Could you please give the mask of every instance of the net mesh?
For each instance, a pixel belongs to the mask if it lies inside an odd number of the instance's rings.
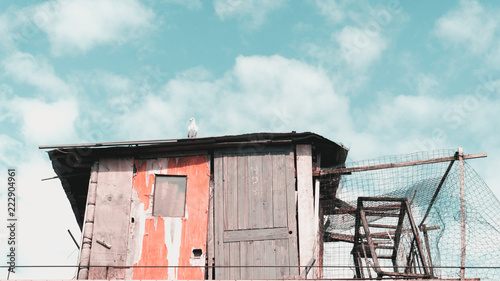
[[[441,278],[459,278],[461,259],[461,229],[460,174],[459,161],[454,161],[431,208],[431,201],[451,162],[451,161],[428,164],[358,172],[342,176],[328,175],[321,178],[322,185],[327,185],[336,182],[339,188],[333,189],[335,194],[326,194],[336,200],[327,201],[323,195],[323,202],[334,202],[322,205],[324,217],[324,230],[327,236],[332,234],[341,235],[354,235],[355,217],[352,213],[334,214],[335,210],[351,206],[355,208],[358,197],[388,197],[407,198],[411,203],[411,211],[417,225],[423,224],[432,230],[427,230],[427,239],[420,233],[426,259],[432,262],[434,276]],[[464,161],[466,233],[466,278],[480,278],[484,280],[500,280],[500,203],[485,183],[468,163]],[[355,274],[353,258],[351,252],[354,243],[331,239],[324,243],[323,266],[323,278],[352,278]],[[347,168],[413,161],[455,156],[456,150],[438,150],[434,151],[382,157],[363,161],[346,163]],[[373,223],[385,223],[375,218]],[[422,221],[427,211],[429,215]]]

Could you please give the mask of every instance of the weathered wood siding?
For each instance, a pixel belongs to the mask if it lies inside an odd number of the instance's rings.
[[[185,157],[141,160],[135,160],[136,172],[133,178],[130,226],[127,232],[129,237],[128,263],[137,266],[173,266],[160,268],[136,267],[127,271],[127,279],[161,279],[200,280],[205,278],[205,260],[206,252],[210,170],[210,160],[207,155]],[[186,211],[184,217],[161,217],[152,215],[155,174],[174,175],[187,175],[186,200]],[[202,255],[196,258],[192,255],[194,249],[202,250]],[[190,268],[174,266],[199,266]]]
[[[220,151],[215,153],[214,166],[215,171],[214,202],[215,252],[215,279],[279,279],[286,275],[294,275],[298,274],[297,232],[296,220],[294,159],[292,147],[280,148],[263,148],[257,152],[253,151],[246,153],[242,150],[228,151]],[[261,265],[270,267],[244,267]]]
[[[298,195],[298,225],[300,241],[299,246],[301,271],[314,256],[314,250],[316,246],[316,231],[317,221],[315,221],[313,185],[312,174],[312,146],[307,144],[296,146],[297,185]],[[308,274],[308,278],[313,278],[314,272],[312,269]]]
[[[99,180],[97,185],[95,206],[94,223],[90,260],[89,279],[125,279],[125,270],[113,266],[122,266],[126,265],[127,257],[128,234],[130,207],[130,200],[133,170],[133,158],[107,158],[99,160],[99,171],[98,176]]]

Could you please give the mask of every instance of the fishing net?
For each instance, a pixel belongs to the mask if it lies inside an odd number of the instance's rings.
[[[354,237],[355,217],[352,213],[338,213],[339,209],[351,207],[356,208],[358,197],[386,197],[407,198],[416,224],[420,226],[420,237],[424,250],[424,255],[432,266],[432,274],[439,278],[460,278],[461,252],[461,213],[459,160],[427,164],[357,172],[339,176],[334,174],[321,176],[322,194],[322,208],[324,223],[325,238],[323,258],[323,278],[351,278],[355,276],[355,270],[352,253],[353,243],[337,237]],[[465,278],[480,278],[484,280],[500,280],[500,203],[485,183],[468,163],[464,160],[465,200],[466,234],[466,249]],[[389,156],[363,161],[346,163],[347,168],[361,167],[456,156],[456,150],[439,150],[402,155]],[[423,236],[422,225],[427,228],[427,238]],[[372,222],[382,224],[384,218],[376,219]],[[442,182],[439,192],[436,191]]]

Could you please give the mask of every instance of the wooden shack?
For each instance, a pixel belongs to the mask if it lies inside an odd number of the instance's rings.
[[[263,133],[201,138],[46,146],[55,171],[66,193],[82,231],[81,250],[78,263],[78,279],[280,279],[300,275],[307,264],[314,260],[321,266],[321,217],[319,213],[319,185],[314,188],[314,169],[345,163],[347,149],[315,133],[286,133]],[[320,277],[320,270],[311,270],[308,277]]]

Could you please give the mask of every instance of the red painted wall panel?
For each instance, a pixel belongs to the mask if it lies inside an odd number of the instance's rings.
[[[164,159],[136,160],[137,173],[134,177],[133,186],[141,206],[140,210],[132,210],[138,215],[138,219],[143,216],[143,223],[137,222],[140,228],[139,233],[144,233],[140,240],[141,249],[130,249],[131,254],[140,250],[140,259],[134,262],[134,266],[188,266],[199,265],[198,267],[158,268],[137,267],[133,268],[132,279],[165,279],[198,280],[204,279],[204,271],[207,231],[209,192],[210,164],[206,155]],[[155,174],[178,175],[187,175],[186,200],[186,212],[184,218],[161,217],[152,216],[152,206],[151,206]],[[201,249],[203,253],[199,259],[192,259],[193,249]],[[131,243],[128,247],[135,247],[136,243]]]

